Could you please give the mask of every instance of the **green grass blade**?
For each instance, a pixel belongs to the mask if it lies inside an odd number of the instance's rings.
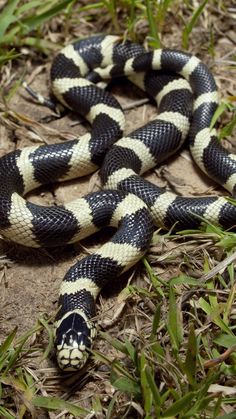
[[[137,352],[135,348],[132,344],[128,339],[125,339],[125,346],[127,350],[127,352],[135,365],[136,365],[137,359]]]
[[[13,351],[12,356],[10,356],[8,362],[7,366],[4,371],[4,374],[7,374],[16,362],[22,350],[25,343],[28,338],[27,338]]]
[[[145,417],[149,418],[149,417],[152,407],[153,396],[151,390],[150,392],[149,384],[147,380],[146,373],[147,363],[144,352],[141,353],[140,362],[140,376],[142,392],[143,402],[144,412],[145,410],[146,415]]]
[[[16,15],[20,17],[24,13],[28,11],[31,11],[35,8],[42,5],[42,1],[40,0],[33,0],[21,5],[20,4],[16,11]]]
[[[12,415],[10,411],[7,408],[0,406],[0,416],[1,418],[10,419],[16,419],[15,415]]]
[[[48,410],[65,410],[76,417],[81,417],[81,418],[90,413],[92,412],[86,409],[75,405],[69,402],[64,401],[64,400],[52,397],[35,396],[32,401],[32,404],[36,407],[46,408]]]
[[[32,10],[30,16],[25,17],[19,16],[13,20],[13,17],[11,20],[12,24],[10,29],[5,34],[5,36],[0,36],[0,44],[5,45],[11,43],[15,43],[13,45],[24,44],[24,40],[23,35],[27,34],[31,31],[38,28],[38,27],[58,14],[64,12],[67,6],[74,2],[74,0],[64,0],[49,9],[44,12],[37,14],[37,8]],[[1,22],[2,16],[0,19],[0,28],[2,28]],[[49,41],[41,40],[41,43]],[[31,38],[32,40],[35,38]],[[40,40],[37,41],[40,42]]]
[[[209,316],[210,316],[212,322],[216,324],[219,327],[226,333],[231,335],[234,336],[233,332],[230,329],[225,323],[220,316],[219,311],[219,309],[211,306],[203,297],[201,297],[198,302],[199,305],[204,312]]]
[[[188,410],[189,407],[191,402],[195,396],[197,394],[194,392],[189,392],[180,399],[173,403],[171,407],[166,410],[165,411],[162,415],[163,418],[174,416],[181,412]]]
[[[48,344],[45,350],[43,355],[43,359],[45,359],[48,357],[54,346],[54,337],[53,328],[49,326],[48,322],[43,318],[41,318],[40,317],[39,322],[46,330],[48,334]]]
[[[106,415],[106,419],[112,419],[115,415],[115,408],[114,410],[115,406],[116,402],[117,402],[118,392],[115,394],[114,395],[110,401],[110,402],[107,409]],[[99,412],[102,416],[102,407],[101,405],[101,410]],[[99,417],[98,415],[97,417]]]
[[[111,344],[114,348],[123,353],[126,355],[128,354],[128,351],[126,345],[118,339],[117,338],[113,338],[107,333],[101,331],[99,332],[103,339],[104,339]]]
[[[160,303],[156,306],[156,309],[155,313],[153,317],[152,325],[152,329],[150,339],[151,341],[155,339],[156,337],[157,328],[158,328],[160,322],[161,314],[161,303]]]
[[[184,417],[187,418],[200,417],[196,415],[201,411],[205,411],[210,402],[211,404],[212,402],[215,397],[214,395],[209,395],[211,396],[207,396],[196,401],[196,402],[192,408],[186,413],[185,413]]]
[[[155,415],[157,418],[160,417],[160,413],[161,409],[160,410],[161,404],[161,400],[159,391],[155,382],[155,380],[151,371],[149,367],[147,366],[145,371],[146,375],[146,379],[150,389],[152,393],[153,399],[154,408],[155,412]]]
[[[188,285],[199,286],[199,281],[196,279],[183,274],[182,274],[177,277],[172,278],[169,283],[171,286],[176,285],[180,285],[184,284]]]
[[[116,0],[103,0],[103,3],[107,9],[109,11],[114,28],[116,32],[119,32],[120,30],[118,18],[117,13],[116,4]]]
[[[152,343],[151,345],[151,349],[155,358],[159,361],[157,362],[162,362],[165,357],[165,351],[159,342],[155,341],[157,342]]]
[[[191,33],[198,19],[205,7],[208,2],[208,0],[204,0],[194,12],[190,21],[185,27],[183,31],[182,38],[182,44],[184,49],[187,49],[188,47],[189,36]]]
[[[112,379],[112,385],[117,389],[125,393],[132,394],[134,394],[136,398],[139,398],[141,393],[139,384],[134,380],[132,380],[127,377],[118,377]]]
[[[58,13],[63,12],[68,5],[73,2],[75,1],[73,0],[63,0],[63,1],[57,4],[45,12],[38,15],[35,15],[25,18],[22,23],[27,27],[23,30],[23,34],[25,34],[35,29],[58,14]]]
[[[216,111],[215,111],[211,121],[210,128],[211,129],[213,128],[220,117],[225,111],[227,108],[227,104],[223,102],[221,103],[217,106]]]
[[[19,0],[8,0],[8,1],[6,4],[6,5],[1,12],[0,17],[0,38],[3,39],[4,39],[4,35],[7,29],[10,25],[11,24],[17,20],[17,18],[14,14],[14,13],[16,10]]]
[[[1,344],[0,349],[0,357],[5,353],[6,353],[9,348],[10,348],[11,344],[13,341],[15,337],[17,331],[17,327],[15,327],[12,332],[8,335],[4,342]]]
[[[222,333],[214,339],[214,343],[218,344],[218,345],[226,348],[230,348],[235,345],[236,345],[236,336],[231,335],[223,333]]]
[[[1,346],[0,347],[0,371],[2,371],[3,370],[5,374],[10,362],[12,359],[14,355],[14,350],[12,349],[11,351],[11,346],[16,334],[17,330],[17,328],[15,328],[8,336]]]
[[[147,259],[144,257],[143,259],[144,265],[146,269],[149,276],[151,282],[153,286],[156,291],[161,297],[165,297],[164,293],[160,285],[161,284],[165,287],[169,285],[160,279],[162,278],[156,277],[156,276],[153,272],[152,268],[149,263]]]
[[[154,48],[160,48],[161,44],[158,33],[157,29],[157,25],[155,21],[153,12],[152,3],[150,0],[146,0],[146,9],[147,15],[150,31],[150,40],[149,44]]]
[[[185,372],[188,378],[189,382],[192,386],[195,386],[196,382],[196,369],[197,349],[197,341],[195,333],[195,328],[193,323],[191,323],[190,326],[188,342],[186,357],[184,365],[185,369]]]
[[[219,138],[222,139],[233,134],[234,129],[236,125],[236,116],[234,116],[231,121],[226,124],[221,130],[220,133]]]
[[[181,341],[182,343],[183,336],[182,323],[181,318],[181,314],[178,307],[176,303],[175,295],[173,287],[170,287],[169,298],[169,312],[167,326],[168,331],[172,342],[173,348],[176,352],[178,352]]]
[[[10,61],[22,55],[19,53],[15,53],[15,50],[13,49],[9,51],[8,51],[4,54],[0,55],[0,66],[4,64],[8,61]]]
[[[233,412],[231,413],[215,417],[217,418],[215,419],[235,419],[236,415],[235,417],[235,412]]]

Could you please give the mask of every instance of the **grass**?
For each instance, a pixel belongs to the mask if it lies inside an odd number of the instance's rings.
[[[163,234],[155,233],[149,253],[143,260],[140,281],[127,285],[117,297],[118,303],[127,305],[127,313],[119,317],[119,327],[110,328],[109,332],[100,331],[106,350],[94,349],[92,355],[93,362],[85,370],[74,377],[61,375],[49,360],[53,345],[51,322],[42,318],[25,334],[20,337],[15,328],[0,346],[0,416],[4,418],[23,418],[38,417],[42,409],[48,417],[111,418],[235,418],[236,398],[236,384],[235,289],[234,268],[236,245],[236,235],[207,224],[203,230]],[[120,33],[134,40],[145,40],[152,47],[169,46],[167,41],[170,22],[178,31],[184,49],[196,49],[195,35],[207,27],[203,35],[205,44],[200,52],[208,49],[214,57],[217,48],[214,29],[209,27],[204,11],[221,19],[226,13],[227,3],[222,1],[216,11],[214,1],[205,1],[196,3],[167,0],[160,1],[136,0],[85,2],[81,5],[71,0],[42,2],[35,0],[26,2],[9,0],[0,15],[0,63],[9,99],[15,95],[18,86],[17,81],[9,84],[6,76],[13,67],[15,73],[27,55],[40,61],[47,59],[61,45],[77,35],[77,26],[92,25],[94,32],[99,32],[105,21],[106,31]],[[236,123],[235,114],[235,97],[231,89],[216,112],[213,124],[222,116],[224,121],[220,136],[232,135]],[[2,111],[1,115],[5,124],[15,118],[13,114]],[[53,26],[57,28],[57,42],[52,41]],[[41,367],[47,358],[49,367]],[[98,387],[88,387],[96,382]],[[25,122],[21,117],[20,126]],[[1,266],[7,266],[3,260]]]
[[[141,401],[145,418],[162,417],[175,417],[182,418],[205,417],[215,418],[220,416],[224,404],[235,406],[235,392],[232,390],[232,396],[222,394],[224,385],[218,387],[219,392],[214,392],[214,383],[220,380],[220,376],[231,377],[231,384],[235,380],[236,366],[236,343],[233,308],[236,290],[234,282],[233,262],[226,267],[230,279],[228,285],[220,273],[203,282],[200,280],[201,288],[199,292],[199,279],[187,276],[183,273],[167,281],[156,276],[148,260],[144,258],[144,265],[151,284],[151,291],[133,286],[122,292],[140,297],[144,301],[150,299],[156,308],[150,321],[148,336],[141,333],[134,345],[127,339],[122,341],[105,334],[102,335],[112,346],[125,355],[125,361],[112,360],[95,352],[95,357],[111,366],[111,383],[117,390],[131,394],[136,402]],[[201,240],[205,242],[207,234],[213,246],[220,246],[228,241],[228,234],[214,227],[214,231],[203,233],[199,231],[184,236],[189,240],[197,234],[196,243],[200,244]],[[235,249],[235,235],[229,233],[234,245],[230,245],[229,252]],[[209,258],[205,255],[205,271],[209,272]],[[167,239],[179,241],[179,235]],[[189,293],[190,297],[185,300],[185,295]],[[191,246],[194,253],[197,247]],[[127,369],[126,363],[132,366]],[[166,261],[168,267],[168,253]],[[224,359],[222,352],[226,354]]]
[[[66,14],[69,7],[73,0],[66,0],[59,2],[57,0],[49,1],[47,0],[42,6],[42,2],[38,0],[33,0],[26,3],[23,3],[18,0],[10,0],[6,5],[0,17],[0,47],[2,47],[2,53],[6,60],[7,58],[7,52],[4,56],[4,49],[10,45],[14,48],[24,45],[32,47],[33,46],[40,50],[46,52],[52,48],[54,48],[53,44],[47,41],[42,40],[39,32],[37,32],[41,25],[47,22],[55,16],[63,12]],[[32,31],[36,31],[36,36],[28,36]]]
[[[0,16],[0,49],[1,55],[0,64],[18,57],[19,53],[15,53],[15,49],[24,45],[29,47],[33,47],[47,54],[56,48],[52,42],[41,38],[40,34],[40,26],[50,21],[53,17],[62,14],[64,18],[65,27],[72,16],[73,10],[74,0],[47,0],[43,3],[39,0],[34,0],[24,3],[19,0],[9,0],[5,6]],[[127,19],[126,24],[131,38],[136,38],[134,27],[141,19],[147,19],[149,27],[149,45],[154,48],[158,48],[162,45],[161,40],[161,32],[163,28],[168,9],[174,4],[174,0],[163,0],[159,2],[148,0],[143,1],[127,0],[120,4],[125,7],[127,11]],[[110,16],[115,32],[120,32],[122,29],[119,23],[119,19],[117,11],[119,2],[104,0],[99,2],[79,7],[76,13],[88,12],[92,12],[96,9],[106,9],[107,14]],[[205,0],[194,12],[192,17],[186,24],[183,30],[183,47],[186,49],[188,45],[190,35],[194,27],[208,0]],[[9,50],[9,46],[13,47]]]
[[[193,8],[193,13],[191,18],[184,27],[182,37],[182,41],[183,49],[188,49],[189,40],[191,32],[192,32],[196,24],[196,23],[204,9],[208,2],[208,0],[204,0],[195,10]]]
[[[128,335],[121,339],[100,331],[101,337],[117,356],[109,356],[94,350],[93,357],[96,365],[107,365],[110,382],[115,391],[105,409],[107,418],[116,417],[117,408],[125,418],[131,409],[132,415],[143,413],[141,417],[150,418],[165,418],[169,417],[188,418],[202,417],[211,418],[230,418],[229,414],[221,415],[222,411],[235,407],[236,346],[234,305],[236,290],[234,279],[234,263],[225,264],[225,271],[211,274],[210,261],[219,247],[224,249],[222,259],[233,254],[236,260],[235,243],[235,234],[224,232],[220,228],[210,227],[204,231],[184,232],[180,235],[164,236],[165,246],[174,241],[182,259],[186,250],[183,244],[183,236],[189,245],[186,263],[196,265],[196,246],[210,242],[202,253],[204,271],[208,276],[207,280],[187,275],[183,272],[167,280],[156,275],[150,261],[153,255],[152,250],[163,236],[155,235],[149,257],[143,260],[144,268],[149,286],[144,288],[134,285],[127,286],[121,293],[124,300],[142,301],[144,313],[148,312],[148,302],[152,302],[154,310],[145,323],[145,315],[141,313],[141,321],[144,325],[133,338]],[[76,417],[98,417],[104,410],[101,399],[94,399],[89,409],[56,397],[40,395],[41,388],[28,365],[34,354],[43,357],[51,351],[52,339],[49,323],[42,319],[29,332],[14,343],[16,329],[9,335],[0,347],[0,366],[1,402],[0,411],[4,418],[15,418],[16,412],[11,403],[18,398],[18,417],[23,418],[26,413],[33,415],[37,406],[51,411],[65,411]],[[49,338],[49,345],[43,354],[39,344],[28,344],[29,338],[46,328]],[[169,252],[163,252],[160,257],[167,268],[173,262]],[[133,402],[132,406],[119,404],[120,395]]]

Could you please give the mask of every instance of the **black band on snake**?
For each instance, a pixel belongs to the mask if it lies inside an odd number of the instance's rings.
[[[65,106],[82,115],[91,123],[91,132],[77,139],[58,144],[28,147],[3,156],[0,160],[0,232],[6,238],[29,247],[49,247],[75,242],[90,235],[107,225],[118,227],[117,231],[110,241],[93,254],[77,262],[67,273],[62,283],[59,301],[60,308],[55,323],[55,339],[59,366],[65,370],[76,370],[84,365],[96,334],[96,327],[93,320],[95,313],[95,300],[102,287],[135,264],[147,250],[152,236],[153,224],[167,229],[175,225],[175,229],[196,228],[204,220],[229,229],[236,225],[236,206],[224,197],[208,197],[186,198],[157,187],[139,176],[165,159],[179,148],[187,135],[194,160],[205,173],[235,195],[236,191],[236,156],[224,150],[216,136],[216,129],[210,129],[211,120],[217,106],[217,95],[215,81],[206,66],[195,57],[182,52],[163,49],[147,52],[141,46],[128,41],[122,42],[118,36],[96,36],[65,47],[54,60],[51,71],[52,90],[57,99]],[[124,75],[155,99],[159,109],[159,115],[143,127],[122,138],[124,125],[124,114],[118,102],[108,92],[95,85],[100,81]],[[43,184],[71,179],[91,173],[102,165],[100,174],[104,190],[58,207],[42,207],[27,201],[22,197],[29,191]]]

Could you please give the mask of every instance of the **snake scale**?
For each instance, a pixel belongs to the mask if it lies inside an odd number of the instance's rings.
[[[204,220],[228,229],[236,225],[236,206],[224,197],[182,197],[150,183],[140,176],[175,152],[187,137],[194,160],[207,175],[222,185],[235,196],[236,192],[236,156],[225,150],[219,142],[215,129],[209,129],[218,101],[216,85],[213,77],[207,68],[198,58],[182,52],[168,49],[160,49],[146,52],[142,46],[115,36],[91,36],[66,47],[54,58],[51,70],[52,93],[62,104],[83,116],[91,125],[91,132],[73,140],[58,144],[28,147],[10,153],[0,158],[0,231],[3,237],[29,247],[47,247],[73,243],[96,232],[106,225],[116,227],[117,231],[111,239],[93,254],[79,261],[66,273],[61,286],[58,311],[55,323],[55,340],[58,364],[64,370],[77,370],[85,364],[96,333],[96,326],[94,322],[96,297],[105,284],[113,281],[137,262],[147,250],[152,236],[154,225],[167,229],[175,225],[175,229],[196,228]],[[101,81],[123,76],[127,77],[156,101],[159,109],[158,116],[145,125],[123,138],[124,114],[117,100],[97,84]],[[58,207],[39,206],[23,199],[25,194],[43,184],[73,179],[93,172],[101,166],[100,175],[104,189]]]

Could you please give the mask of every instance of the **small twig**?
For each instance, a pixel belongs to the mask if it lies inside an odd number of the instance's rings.
[[[200,283],[205,282],[213,277],[219,273],[225,270],[229,264],[236,260],[236,250],[234,253],[226,258],[212,269],[208,272],[199,278]]]
[[[216,63],[222,60],[224,60],[228,58],[229,57],[234,55],[236,51],[236,48],[233,48],[235,49],[229,51],[229,52],[225,54],[220,58],[215,60]]]
[[[204,363],[204,368],[211,368],[217,366],[219,364],[220,364],[226,360],[232,353],[236,351],[236,345],[234,345],[230,348],[229,348],[219,356],[220,357],[214,358],[209,360]]]
[[[139,106],[141,106],[150,102],[150,99],[148,98],[142,98],[144,99],[140,99],[133,101],[129,104],[123,106],[122,109],[125,110],[129,110]]]
[[[235,61],[231,60],[230,60],[218,59],[220,60],[216,60],[215,63],[216,64],[222,65],[223,64],[231,65],[235,66],[236,65]]]

